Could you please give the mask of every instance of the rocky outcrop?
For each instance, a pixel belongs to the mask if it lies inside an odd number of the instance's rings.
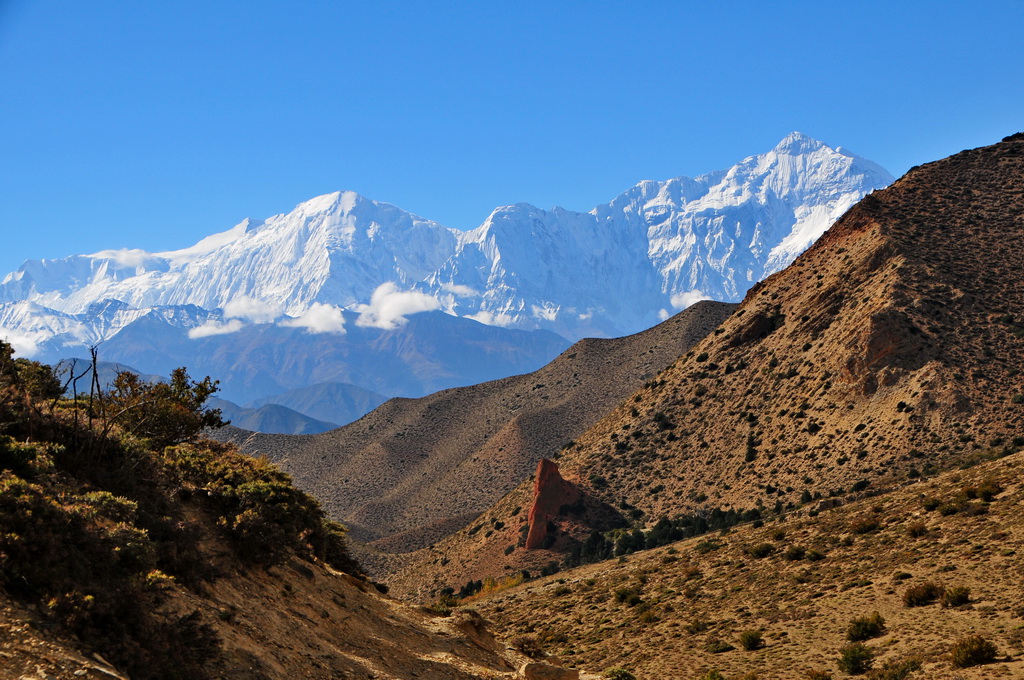
[[[543,459],[538,463],[534,487],[534,500],[528,515],[529,529],[525,545],[528,550],[544,547],[548,532],[549,522],[557,517],[564,506],[571,506],[582,500],[582,494],[576,486],[562,478],[557,464],[548,459]]]

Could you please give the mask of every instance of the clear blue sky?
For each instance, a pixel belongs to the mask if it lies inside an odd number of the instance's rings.
[[[156,250],[182,247],[242,220],[287,211],[303,199],[346,188],[456,227],[476,227],[496,205],[523,201],[586,210],[644,179],[661,179],[719,169],[770,147],[792,129],[850,149],[900,174],[911,166],[1024,129],[1024,2],[597,2],[261,2],[0,0],[0,214],[5,246],[0,252],[0,272],[12,271],[22,260],[128,246]]]

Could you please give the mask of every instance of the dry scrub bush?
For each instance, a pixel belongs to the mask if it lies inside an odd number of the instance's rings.
[[[944,591],[943,587],[932,582],[926,582],[910,586],[904,593],[902,599],[905,607],[911,607],[924,606],[934,602],[943,596]]]
[[[877,611],[868,616],[853,618],[849,624],[846,635],[847,639],[852,642],[859,642],[880,636],[885,633],[885,620]]]
[[[991,663],[997,658],[998,651],[995,645],[991,642],[978,635],[973,635],[958,640],[954,645],[951,651],[951,663],[956,668],[964,668]]]

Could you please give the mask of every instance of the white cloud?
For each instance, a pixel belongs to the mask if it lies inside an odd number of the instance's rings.
[[[105,250],[90,255],[90,257],[98,259],[109,259],[114,261],[124,267],[132,267],[137,268],[143,266],[146,262],[154,257],[152,253],[139,249],[119,249],[117,250]]]
[[[487,325],[506,327],[511,324],[512,320],[511,316],[505,313],[500,313],[496,315],[486,310],[482,310],[476,313],[464,317]]]
[[[658,311],[659,320],[660,318],[662,321],[667,320],[670,316],[669,312],[665,309],[663,308]]]
[[[440,309],[440,302],[429,295],[414,291],[399,291],[395,282],[384,282],[374,291],[368,305],[361,304],[353,307],[354,311],[358,312],[357,325],[364,327],[374,327],[390,330],[398,327],[406,322],[406,316],[421,312]]]
[[[280,304],[270,303],[255,299],[246,295],[242,295],[233,299],[223,307],[225,318],[247,320],[254,323],[268,323],[273,321],[281,315],[282,311]]]
[[[553,322],[557,319],[559,308],[555,307],[546,307],[542,308],[535,305],[531,305],[532,315],[536,318],[548,321],[549,322]]]
[[[244,325],[242,320],[234,319],[224,323],[212,320],[208,321],[201,325],[193,328],[188,331],[188,338],[195,339],[211,336],[235,333],[242,329]]]
[[[23,358],[30,358],[40,352],[39,343],[48,338],[47,334],[40,332],[25,332],[10,330],[0,326],[0,338],[11,345],[16,355]]]
[[[451,293],[457,297],[477,297],[481,294],[474,289],[468,286],[460,284],[446,283],[442,285],[442,289],[447,292]]]
[[[305,328],[310,334],[327,333],[345,334],[344,319],[340,308],[320,303],[313,303],[307,310],[297,317],[284,320],[279,323],[280,326]]]
[[[705,295],[698,289],[692,289],[694,290],[677,293],[671,296],[670,302],[676,309],[684,309],[702,300],[710,300],[711,298]]]

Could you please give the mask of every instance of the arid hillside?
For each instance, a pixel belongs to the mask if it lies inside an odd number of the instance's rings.
[[[341,527],[327,519],[319,506],[270,463],[241,455],[231,446],[203,439],[197,435],[217,417],[203,406],[213,383],[191,381],[182,370],[168,383],[150,384],[120,377],[113,392],[83,400],[62,399],[62,386],[48,366],[12,357],[10,347],[0,342],[0,574],[0,678],[130,678],[134,680],[197,680],[235,677],[256,680],[307,678],[446,678],[452,680],[525,678],[520,669],[531,660],[492,637],[481,618],[468,611],[447,618],[382,595],[348,554]]]
[[[749,524],[564,572],[468,600],[506,639],[530,638],[544,651],[567,664],[599,669],[623,666],[640,680],[697,679],[818,680],[849,677],[839,666],[843,648],[858,641],[868,648],[875,680],[965,680],[1024,677],[1024,572],[1020,558],[1024,551],[1023,486],[1024,452],[1002,458],[903,485],[890,493],[818,512],[806,507],[777,521]],[[960,648],[960,664],[978,661],[964,652],[985,647],[961,643],[975,635],[995,646],[989,663],[956,668],[953,653]]]
[[[968,151],[914,169],[888,189],[868,195],[792,265],[752,289],[738,310],[710,335],[612,411],[557,458],[563,475],[582,491],[585,504],[615,508],[638,525],[650,527],[658,518],[721,511],[780,510],[813,500],[884,489],[1005,448],[1024,430],[1024,184],[1024,136],[1016,135],[996,145]],[[405,593],[421,593],[560,559],[591,530],[573,511],[549,519],[550,549],[525,550],[528,516],[534,493],[532,480],[523,483],[465,530],[390,567],[389,581]]]
[[[539,371],[472,386],[447,390],[419,399],[392,399],[354,424],[317,436],[252,435],[235,431],[231,436],[250,454],[265,454],[292,475],[298,485],[319,498],[331,516],[349,525],[353,536],[385,552],[405,552],[429,545],[458,529],[502,497],[531,473],[541,458],[553,455],[715,328],[736,308],[731,304],[702,302],[646,331],[625,338],[581,340]]]

